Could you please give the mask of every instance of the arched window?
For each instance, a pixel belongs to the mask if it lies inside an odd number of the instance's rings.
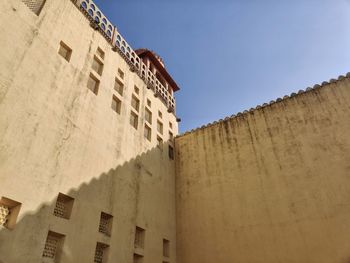
[[[109,30],[108,29],[107,34],[110,38],[111,36],[111,31]]]
[[[98,17],[96,15],[95,20],[97,23],[100,23],[100,21]]]
[[[109,30],[111,30],[112,32],[113,29],[111,25],[108,25]]]
[[[116,44],[119,48],[120,47],[120,43],[117,39]]]
[[[121,40],[121,39],[120,35],[117,35],[117,38],[120,42]]]
[[[125,48],[123,47],[121,47],[122,52],[125,53]]]
[[[90,16],[93,16],[93,10],[91,9],[89,9],[88,12]]]
[[[130,52],[131,51],[129,46],[128,48],[127,46],[127,51]]]
[[[95,6],[96,5],[92,4],[91,3],[90,8],[95,11],[96,9],[95,10]]]
[[[87,9],[87,3],[86,2],[82,2],[81,6],[85,9]]]
[[[126,46],[126,45],[125,41],[122,41],[122,45],[125,46]]]
[[[101,26],[101,27],[104,31],[106,29],[105,24],[102,23]]]
[[[97,11],[97,16],[100,17],[101,17],[101,12],[99,11]]]
[[[103,18],[102,21],[103,23],[108,24],[106,18]]]

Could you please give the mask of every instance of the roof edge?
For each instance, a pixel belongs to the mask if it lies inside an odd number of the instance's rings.
[[[328,81],[324,81],[320,84],[316,84],[312,87],[309,87],[304,90],[300,90],[296,93],[294,92],[289,95],[286,95],[281,98],[277,98],[276,100],[272,100],[268,103],[263,103],[262,105],[258,105],[254,108],[250,108],[249,110],[244,110],[243,112],[239,112],[236,114],[234,114],[223,119],[209,123],[200,127],[195,128],[189,131],[186,131],[176,136],[176,138],[179,138],[193,133],[198,131],[218,124],[227,121],[253,112],[260,109],[265,108],[274,104],[282,102],[290,98],[292,98],[300,95],[306,93],[319,89],[331,84],[341,81],[345,79],[350,79],[350,72],[349,72],[344,76],[345,75],[341,75],[336,79],[331,79]]]

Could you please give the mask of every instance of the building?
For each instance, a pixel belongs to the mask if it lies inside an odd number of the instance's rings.
[[[112,262],[135,263],[176,262],[182,263],[281,262],[350,262],[350,205],[350,139],[348,135],[350,128],[350,74],[283,98],[179,136],[174,93],[180,89],[168,72],[162,59],[155,52],[145,49],[133,50],[117,29],[91,0],[13,0],[1,2],[0,34],[0,66],[0,262]]]

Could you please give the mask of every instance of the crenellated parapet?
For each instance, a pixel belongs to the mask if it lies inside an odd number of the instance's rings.
[[[120,54],[130,67],[131,71],[135,72],[143,80],[147,87],[149,89],[153,90],[154,96],[159,98],[167,107],[169,112],[175,113],[175,101],[173,93],[178,89],[173,90],[167,85],[163,85],[159,79],[137,54],[117,30],[117,27],[112,24],[92,0],[71,0],[88,19],[90,22],[91,27],[100,32],[112,46],[112,49]]]
[[[293,98],[305,93],[311,92],[342,80],[346,79],[350,79],[350,72],[345,75],[341,75],[336,79],[331,79],[328,81],[324,81],[320,84],[316,84],[312,87],[308,87],[304,90],[300,90],[296,93],[294,92],[289,95],[286,95],[281,98],[277,98],[276,100],[272,100],[268,103],[263,103],[262,105],[258,105],[254,108],[250,108],[249,110],[244,110],[243,112],[239,112],[223,119],[209,123],[200,127],[190,130],[178,135],[177,137],[181,137],[192,133],[218,124],[225,121],[243,116],[254,112],[263,108],[269,107],[277,103],[280,103],[291,98]]]

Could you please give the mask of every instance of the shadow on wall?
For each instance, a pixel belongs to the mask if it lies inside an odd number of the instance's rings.
[[[87,183],[84,183],[77,188],[64,193],[57,193],[57,199],[43,202],[37,205],[37,212],[25,214],[11,229],[5,228],[0,229],[0,262],[92,262],[105,262],[106,258],[118,259],[122,262],[131,262],[135,252],[134,245],[139,246],[140,256],[142,257],[144,237],[140,236],[137,244],[135,244],[135,226],[154,231],[165,232],[164,228],[171,228],[175,221],[169,206],[174,205],[174,179],[174,162],[168,157],[168,142],[160,147],[156,147],[105,173]],[[24,203],[30,202],[30,195],[27,200],[17,200]],[[7,218],[11,218],[15,214],[11,213]],[[164,236],[170,235],[168,233],[160,233]],[[31,194],[35,195],[35,188]]]

